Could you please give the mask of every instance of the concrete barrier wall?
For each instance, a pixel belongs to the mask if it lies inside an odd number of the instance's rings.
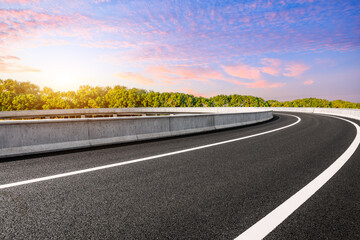
[[[182,114],[191,113],[226,113],[245,112],[264,111],[268,111],[271,109],[266,109],[251,107],[246,108],[242,107],[227,107],[229,108],[221,107],[193,107],[189,108],[183,107],[177,108],[104,108],[82,109],[67,109],[45,110],[39,110],[17,111],[0,111],[0,119],[13,118],[13,119],[20,118],[38,118],[43,117],[66,116],[96,115],[108,115],[117,114],[119,115],[132,113],[135,114],[150,113],[154,114],[159,113],[184,113]]]
[[[250,112],[267,111],[271,110],[276,111],[297,112],[318,113],[329,114],[341,116],[353,117],[360,118],[360,109],[347,109],[325,108],[307,108],[279,107],[210,107],[193,107],[189,108],[107,108],[85,109],[75,109],[53,110],[41,110],[19,111],[6,111],[0,112],[0,118],[43,117],[65,116],[96,115],[108,115],[117,114],[136,113],[140,114],[145,113],[217,113],[231,113]]]
[[[27,120],[18,120],[0,121],[0,158],[22,155],[55,151],[95,146],[128,142],[150,139],[188,134],[258,123],[272,119],[272,111],[261,111],[259,112],[251,112],[212,114],[200,114],[148,117],[123,117],[101,118],[65,119]],[[218,112],[227,110],[212,108],[211,111]],[[204,112],[203,108],[194,108],[195,111]],[[169,109],[163,109],[164,112],[174,110],[174,108]],[[188,109],[177,109],[183,111],[188,113]]]

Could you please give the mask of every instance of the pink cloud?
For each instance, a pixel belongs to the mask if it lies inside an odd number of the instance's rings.
[[[219,80],[238,85],[244,86],[248,88],[265,88],[263,89],[283,87],[284,83],[271,83],[261,79],[260,72],[257,68],[245,65],[238,65],[236,66],[225,66],[224,68],[231,76],[255,80],[254,82],[248,82],[240,81],[232,77],[225,77],[219,70],[208,67],[194,67],[172,66],[174,67],[155,66],[149,67],[146,71],[150,74],[168,84],[173,84],[185,80],[193,80],[197,81],[208,82],[211,80]]]
[[[288,72],[286,72],[282,75],[289,77],[299,77],[301,74],[309,69],[310,69],[310,67],[302,63],[291,63],[284,69]]]
[[[10,73],[29,72],[42,72],[38,69],[32,68],[31,67],[19,64],[20,58],[19,58],[15,56],[0,56],[0,72],[6,73]]]
[[[115,76],[125,80],[132,81],[133,81],[140,84],[145,85],[151,85],[155,83],[154,80],[151,79],[143,76],[140,74],[129,72],[122,72],[124,73],[119,73],[115,74]]]
[[[30,43],[29,41],[25,42],[22,40],[32,40],[45,41],[44,35],[50,35],[52,39],[59,36],[68,37],[78,37],[78,39],[84,39],[88,42],[92,39],[93,31],[100,29],[104,32],[108,30],[105,28],[106,23],[86,17],[80,14],[67,15],[61,14],[52,14],[26,9],[0,9],[0,45],[16,45],[20,41],[22,41],[22,45]],[[57,39],[58,42],[61,39]]]
[[[271,83],[265,80],[258,80],[254,82],[244,82],[236,80],[234,80],[231,82],[237,85],[247,86],[245,87],[249,88],[261,88],[265,89],[274,88],[278,88],[283,86],[287,83]]]
[[[270,83],[264,80],[259,80],[261,81],[256,81],[253,83],[251,83],[247,84],[248,88],[262,88],[266,89],[271,88],[277,88],[281,87],[285,85],[285,83]]]
[[[0,56],[0,59],[3,60],[22,60],[18,57],[14,56],[8,56],[10,55],[6,56]]]
[[[4,21],[9,24],[13,25],[17,27],[20,27],[24,25],[28,26],[33,27],[38,23],[45,22],[48,24],[52,23],[53,24],[57,24],[61,25],[63,23],[61,22],[66,22],[67,17],[63,16],[56,15],[52,15],[42,12],[36,12],[32,10],[24,9],[25,10],[19,9],[0,9],[0,14],[1,12],[0,18],[3,22]]]
[[[254,80],[253,82],[246,82],[228,78],[223,80],[238,85],[246,86],[248,88],[261,88],[265,89],[274,88],[278,88],[283,86],[286,84],[281,82],[275,83],[271,83],[261,78],[261,71],[266,72],[273,75],[278,75],[280,71],[280,67],[282,63],[282,61],[278,59],[264,58],[261,63],[268,66],[261,68],[245,65],[223,66],[224,70],[230,75],[236,77],[247,79]]]
[[[98,4],[99,3],[106,3],[112,1],[110,0],[94,0],[94,3]]]
[[[303,84],[306,85],[311,85],[315,82],[312,80],[306,80],[308,81],[304,81]]]
[[[1,9],[0,10],[0,22],[2,22],[1,29],[6,33],[5,37],[3,41],[7,39],[22,39],[26,37],[31,36],[42,31],[44,32],[66,26],[71,24],[75,24],[77,20],[69,16],[52,15],[45,13],[41,12],[37,12],[30,10]]]
[[[209,67],[187,66],[174,66],[170,67],[158,66],[152,66],[147,69],[147,72],[160,79],[164,80],[168,82],[175,81],[181,81],[192,80],[196,81],[207,82],[211,79],[217,79],[221,80],[223,77],[222,73],[216,70]]]
[[[247,79],[251,79],[256,80],[261,78],[261,76],[260,72],[257,68],[246,65],[243,65],[239,64],[241,65],[223,66],[223,67],[226,72],[230,75],[236,77]]]
[[[128,52],[126,56],[120,55],[119,57],[122,61],[127,62],[148,62],[154,64],[154,62],[162,62],[166,61],[181,62],[187,62],[192,61],[191,55],[195,53],[195,50],[188,49],[188,46],[181,46],[181,47],[166,43],[167,44],[161,44],[154,42],[145,41],[143,43],[136,44],[141,46],[134,51]],[[151,34],[158,36],[155,32]]]
[[[275,75],[275,76],[279,75],[279,69],[269,66],[264,66],[266,67],[262,67],[261,70],[263,72],[271,75]]]
[[[106,48],[110,49],[127,48],[133,48],[137,45],[129,42],[123,41],[110,40],[106,40],[104,41],[90,42],[82,44],[82,46],[92,48]]]
[[[277,76],[279,75],[281,70],[280,65],[281,67],[282,62],[280,59],[264,58],[261,61],[261,62],[264,66],[261,69],[261,71],[268,74]]]
[[[171,77],[167,75],[172,72],[165,67],[163,66],[151,66],[146,69],[147,72],[160,80],[174,80],[174,77]]]
[[[297,0],[297,2],[303,4],[309,2],[310,3],[314,2],[314,0]]]
[[[0,0],[0,2],[14,4],[26,4],[35,2],[39,2],[39,0]]]
[[[201,68],[191,67],[185,67],[179,66],[181,67],[172,67],[171,70],[171,74],[174,75],[178,76],[179,79],[184,80],[193,80],[204,81],[208,81],[208,79],[207,79],[202,76],[202,72],[203,72]]]
[[[196,91],[192,88],[181,88],[180,91],[190,95],[192,95],[196,97],[200,97],[198,96],[204,97],[208,97],[208,95],[202,94]]]

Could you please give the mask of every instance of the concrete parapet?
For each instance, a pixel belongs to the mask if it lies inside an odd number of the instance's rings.
[[[306,108],[284,107],[192,107],[188,108],[184,107],[174,108],[106,108],[84,109],[39,110],[21,111],[0,111],[0,118],[5,120],[9,119],[26,118],[47,118],[59,116],[76,116],[80,117],[81,115],[85,116],[100,115],[119,116],[129,114],[133,114],[142,116],[146,116],[147,113],[152,114],[178,114],[201,113],[229,113],[252,112],[267,111],[271,110],[278,111],[297,112],[318,113],[331,114],[335,115],[360,117],[360,109],[347,109],[325,108]]]
[[[262,122],[269,120],[273,117],[272,111],[263,111],[259,112],[235,113],[207,114],[190,114],[167,116],[120,117],[102,118],[51,119],[37,120],[22,120],[0,121],[0,158],[30,154],[56,151],[96,146],[129,142],[195,133],[245,125]]]
[[[146,116],[147,113],[154,115],[155,114],[178,114],[201,113],[237,113],[242,112],[267,111],[269,110],[259,108],[251,107],[246,108],[242,107],[189,107],[191,108],[183,107],[174,107],[170,108],[104,108],[82,109],[66,109],[44,110],[13,111],[0,111],[0,119],[44,118],[56,117],[63,116],[77,116],[83,118],[87,116],[105,115],[114,116],[112,117],[123,115],[132,115]]]

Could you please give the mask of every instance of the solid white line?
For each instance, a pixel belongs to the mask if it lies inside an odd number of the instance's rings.
[[[3,189],[33,183],[59,178],[90,172],[110,168],[130,164],[145,161],[163,157],[179,154],[183,153],[197,150],[211,147],[229,143],[246,139],[266,134],[285,129],[299,123],[302,120],[298,117],[293,115],[287,114],[282,115],[289,115],[297,118],[297,121],[289,125],[268,131],[239,138],[224,141],[206,145],[201,146],[168,153],[137,159],[118,163],[106,165],[75,171],[59,174],[43,177],[22,181],[6,184],[0,185],[0,189]]]
[[[320,189],[334,174],[340,170],[343,165],[347,162],[356,150],[360,143],[360,127],[355,123],[351,121],[339,117],[331,116],[348,122],[354,125],[357,131],[356,137],[355,138],[347,150],[331,165],[325,170],[317,177],[300,190],[279,206],[244,232],[234,240],[246,240],[250,239],[253,240],[262,239],[266,236],[272,231],[280,224],[291,214],[313,195],[316,191]]]

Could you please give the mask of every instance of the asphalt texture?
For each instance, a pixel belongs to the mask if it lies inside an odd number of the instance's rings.
[[[231,143],[117,167],[41,182],[18,186],[0,190],[0,239],[234,239],[298,191],[333,163],[350,145],[356,134],[356,130],[350,123],[331,117],[310,114],[290,113],[299,117],[303,120],[294,126],[275,132]],[[296,118],[278,113],[273,120],[261,124],[202,134],[89,149],[0,160],[0,185],[25,180],[115,163],[161,154],[255,134],[295,123]],[[265,239],[360,239],[360,148],[356,152],[340,171],[315,194],[272,232]]]

